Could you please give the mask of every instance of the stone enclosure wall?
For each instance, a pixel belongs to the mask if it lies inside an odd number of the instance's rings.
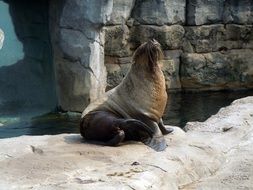
[[[160,42],[164,51],[163,69],[165,74],[167,87],[170,91],[189,90],[213,90],[230,89],[253,88],[253,1],[247,0],[130,0],[51,0],[50,5],[51,38],[53,47],[58,99],[59,104],[63,110],[82,111],[89,103],[103,94],[106,89],[110,89],[119,84],[129,69],[133,52],[141,43],[153,38]]]
[[[234,89],[253,88],[253,1],[249,0],[152,0],[114,0],[111,19],[104,28],[105,34],[105,63],[108,73],[107,80],[109,89],[117,85],[125,75],[131,63],[131,57],[135,49],[142,43],[153,38],[160,42],[164,51],[165,57],[163,63],[163,68],[167,83],[167,87],[170,91],[177,90],[213,90]]]
[[[82,111],[90,102],[103,95],[105,91],[114,87],[121,81],[126,74],[131,64],[131,57],[136,48],[142,43],[154,38],[161,43],[164,52],[163,69],[166,79],[167,89],[171,91],[190,90],[215,90],[253,88],[253,0],[247,0],[41,0],[37,2],[31,0],[19,1],[1,1],[9,4],[15,31],[24,48],[25,58],[22,63],[9,66],[1,67],[0,81],[4,81],[0,87],[5,90],[0,91],[0,99],[13,97],[12,93],[19,98],[21,95],[30,101],[40,99],[47,103],[52,107],[58,104],[63,110],[74,111]],[[10,73],[21,74],[16,81],[12,80],[14,85],[9,85]],[[28,10],[26,4],[32,4],[33,8]],[[3,35],[0,34],[0,48],[3,40]],[[15,72],[5,70],[13,67]],[[11,94],[7,93],[6,89],[11,89]],[[6,47],[7,40],[0,52]],[[45,4],[44,9],[41,9],[41,4]],[[9,88],[16,85],[20,88]],[[43,42],[44,46],[36,42]],[[31,74],[32,78],[27,73]]]

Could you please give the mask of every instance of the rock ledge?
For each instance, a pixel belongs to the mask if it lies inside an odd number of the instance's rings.
[[[156,152],[140,143],[128,143],[118,147],[106,147],[88,144],[82,141],[81,137],[77,134],[65,134],[53,136],[25,136],[7,139],[0,139],[0,177],[0,189],[85,189],[89,190],[94,189],[98,190],[107,189],[136,189],[140,190],[149,189],[242,189],[253,189],[253,97],[247,97],[233,102],[230,106],[223,108],[215,115],[211,117],[205,122],[194,122],[188,123],[186,127],[187,132],[175,127],[175,132],[171,135],[165,136],[169,146],[164,152]]]

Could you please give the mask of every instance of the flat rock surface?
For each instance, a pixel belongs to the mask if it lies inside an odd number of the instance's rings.
[[[120,189],[136,189],[140,190],[149,189],[185,189],[253,189],[253,97],[246,98],[237,100],[227,107],[222,109],[215,115],[211,117],[205,122],[192,122],[187,124],[187,133],[179,128],[174,127],[175,131],[171,134],[166,136],[168,146],[165,152],[156,152],[141,143],[132,142],[123,144],[117,147],[107,147],[89,144],[83,141],[81,137],[77,134],[66,134],[51,136],[23,136],[15,138],[4,139],[0,139],[0,190],[11,189],[85,189],[89,190]]]

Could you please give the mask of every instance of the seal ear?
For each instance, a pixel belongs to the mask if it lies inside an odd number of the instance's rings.
[[[155,70],[157,67],[157,62],[163,58],[163,53],[161,49],[161,45],[154,39],[152,39],[138,47],[134,54],[133,59],[135,61],[141,56],[145,56],[148,62],[148,66],[150,71],[155,71]]]

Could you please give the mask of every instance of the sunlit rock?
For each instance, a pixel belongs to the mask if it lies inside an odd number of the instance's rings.
[[[214,90],[228,89],[251,88],[253,87],[252,55],[253,51],[249,49],[243,50],[230,50],[223,52],[201,53],[203,54],[191,53],[184,53],[181,58],[182,64],[180,72],[181,80],[182,87],[186,89],[201,90],[213,89]]]
[[[0,189],[76,189],[137,189],[141,190],[150,189],[180,189],[184,190],[193,189],[253,189],[253,157],[252,153],[253,149],[253,97],[247,97],[233,102],[230,106],[223,108],[215,115],[211,117],[205,122],[189,122],[186,127],[187,133],[175,126],[173,134],[167,135],[166,139],[168,146],[166,150],[162,152],[157,152],[141,143],[131,142],[123,144],[117,147],[108,147],[90,144],[86,143],[79,134],[65,134],[53,136],[25,136],[7,139],[0,139],[0,163],[1,167],[0,174]]]

